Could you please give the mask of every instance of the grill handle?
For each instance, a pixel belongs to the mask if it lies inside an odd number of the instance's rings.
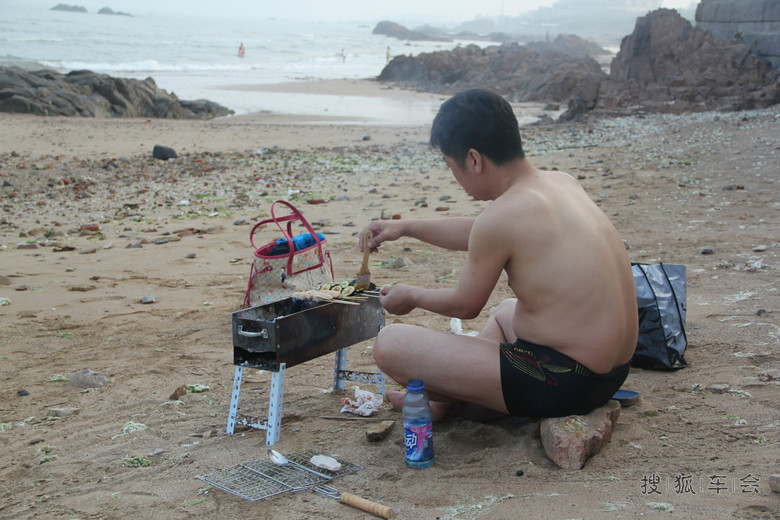
[[[238,325],[237,330],[238,335],[250,338],[255,338],[260,337],[268,340],[268,333],[267,329],[263,329],[262,331],[258,332],[244,331],[242,325]]]

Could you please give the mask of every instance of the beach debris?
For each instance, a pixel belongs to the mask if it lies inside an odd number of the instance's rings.
[[[349,412],[360,416],[367,417],[379,411],[383,403],[384,399],[382,395],[363,390],[356,386],[355,389],[355,399],[343,398],[342,401],[343,406],[340,413]]]
[[[200,384],[194,384],[190,385],[186,385],[185,388],[187,393],[201,393],[208,392],[210,391],[210,387],[206,385]]]
[[[647,502],[646,505],[650,508],[659,511],[665,511],[670,512],[674,511],[673,505],[669,503],[659,502]]]
[[[122,429],[122,435],[139,432],[147,429],[147,426],[145,424],[132,421],[127,421]]]
[[[112,381],[111,379],[100,373],[91,369],[87,368],[74,373],[71,377],[69,383],[69,387],[80,388],[99,388]]]
[[[614,400],[610,400],[607,404],[586,415],[572,415],[565,417],[548,418],[543,420],[540,425],[541,439],[546,455],[561,468],[570,470],[581,469],[589,458],[599,453],[604,445],[610,440],[614,427],[620,413],[620,404]]]
[[[151,304],[156,303],[156,299],[154,295],[150,294],[145,296],[140,300],[141,305],[142,304]]]
[[[385,439],[393,428],[396,422],[391,420],[387,420],[371,425],[366,431],[366,440],[369,442],[377,442]]]
[[[714,254],[714,250],[712,248],[704,247],[702,249],[701,247],[699,254],[702,255],[710,255]]]
[[[764,244],[760,245],[758,245],[753,248],[753,251],[756,252],[763,252],[767,250],[767,246]]]
[[[315,455],[308,461],[313,465],[320,468],[333,472],[337,472],[342,468],[342,464],[338,462],[335,458],[329,456],[323,455]]]
[[[66,416],[79,414],[81,409],[79,408],[53,408],[48,411],[48,417],[53,418],[61,418]]]
[[[8,298],[4,297],[0,297],[0,307],[5,306],[7,306],[11,304],[11,300]]]
[[[450,323],[450,331],[454,334],[459,335],[476,336],[480,333],[477,331],[464,332],[462,326],[462,321],[457,318],[451,318]]]
[[[178,157],[177,153],[173,148],[165,146],[159,145],[155,145],[153,149],[153,158],[163,160],[174,159]]]

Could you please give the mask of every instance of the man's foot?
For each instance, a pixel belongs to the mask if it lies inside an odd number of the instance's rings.
[[[451,414],[451,413],[457,406],[456,404],[431,401],[430,404],[434,423]],[[402,411],[404,399],[406,392],[402,391],[387,392],[387,397],[395,411]]]
[[[433,421],[436,422],[448,416],[454,416],[476,422],[487,422],[502,419],[509,417],[508,415],[485,407],[470,403],[463,402],[459,403],[448,403],[433,401],[430,402],[433,417]],[[402,411],[404,398],[407,392],[399,391],[394,391],[387,394],[389,400],[394,410],[398,411]]]

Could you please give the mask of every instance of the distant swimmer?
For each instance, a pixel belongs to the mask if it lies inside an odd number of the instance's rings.
[[[344,49],[342,49],[341,52],[342,62],[345,62],[347,55]]]
[[[239,57],[243,58],[245,54],[245,47],[242,41],[238,50],[238,57]]]

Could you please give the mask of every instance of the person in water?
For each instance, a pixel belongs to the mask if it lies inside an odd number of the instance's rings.
[[[244,42],[242,42],[239,47],[238,52],[238,56],[240,57],[244,57],[245,53],[245,47],[243,43]]]
[[[493,201],[476,217],[371,221],[360,234],[361,250],[365,231],[374,233],[367,246],[374,252],[385,242],[408,236],[438,247],[467,252],[457,287],[431,289],[399,284],[380,289],[380,303],[387,312],[402,316],[417,308],[450,317],[474,319],[482,312],[503,272],[514,295],[493,309],[477,338],[401,323],[388,324],[379,332],[372,352],[379,368],[404,387],[410,379],[422,379],[431,398],[435,417],[451,414],[486,418],[485,414],[544,417],[586,414],[609,400],[626,379],[637,341],[638,315],[634,279],[625,246],[613,224],[569,173],[536,169],[524,154],[516,116],[507,100],[487,90],[471,90],[456,94],[442,105],[432,124],[430,144],[441,151],[445,163],[463,190],[477,200]],[[388,396],[395,408],[402,406],[403,392],[391,392]]]

